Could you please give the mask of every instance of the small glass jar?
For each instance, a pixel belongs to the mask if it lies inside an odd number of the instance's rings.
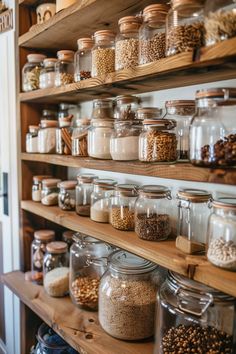
[[[56,241],[47,244],[46,249],[46,254],[44,258],[43,272],[44,276],[44,281],[43,283],[45,291],[52,297],[63,297],[67,295],[69,291],[69,272],[67,252],[67,244],[64,242]]]
[[[78,233],[74,237],[75,242],[71,248],[70,255],[70,295],[73,303],[77,306],[83,309],[96,311],[98,308],[98,294],[100,279],[106,270],[107,266],[107,258],[113,250],[111,246],[92,237]]]
[[[110,261],[108,269],[103,276],[100,283],[99,292],[99,322],[103,329],[110,335],[116,338],[124,340],[139,340],[151,337],[154,333],[154,327],[156,300],[156,294],[161,282],[161,278],[156,265],[151,262],[127,252],[123,251],[116,251],[110,257]]]
[[[59,189],[60,189],[58,197],[58,204],[61,209],[64,210],[70,211],[75,210],[75,188],[77,184],[77,182],[72,180],[68,181],[66,181],[60,182],[58,184]]]
[[[58,59],[55,65],[55,86],[57,87],[62,86],[73,83],[74,81],[74,52],[69,50],[61,50],[57,52],[57,55]]]
[[[39,89],[39,79],[40,73],[43,67],[43,61],[46,57],[45,55],[37,54],[30,54],[28,55],[27,56],[27,62],[24,66],[22,70],[22,88],[24,92],[26,92],[34,90]]]
[[[52,178],[52,176],[42,175],[38,175],[40,176],[35,176],[33,177],[32,192],[32,200],[36,202],[41,202],[41,198],[42,182],[44,179],[48,179]]]
[[[144,8],[143,13],[143,23],[139,31],[139,64],[144,64],[156,61],[161,59],[165,57],[166,41],[165,28],[166,18],[169,8],[166,4],[154,4],[148,6]]]
[[[55,83],[55,64],[57,61],[57,59],[55,58],[45,58],[43,62],[44,66],[40,73],[39,80],[39,88],[41,89],[50,88],[54,87]]]
[[[110,30],[100,30],[94,33],[95,44],[92,50],[92,77],[101,76],[115,71],[115,34]]]
[[[235,309],[235,298],[220,292],[207,286],[179,275],[177,273],[169,272],[168,278],[162,286],[157,299],[158,306],[156,326],[156,342],[154,354],[175,353],[234,353],[235,343],[234,327]],[[176,352],[174,348],[178,348]]]
[[[71,150],[69,149],[70,143],[69,146],[66,144],[65,145],[65,140],[70,142],[70,137],[69,139],[67,138],[71,136],[72,132],[71,121],[72,121],[73,115],[68,115],[67,117],[59,118],[58,120],[59,126],[56,130],[56,153],[59,154],[66,154],[66,155],[70,154]]]
[[[77,119],[72,129],[72,156],[76,156],[87,157],[88,155],[88,129],[90,125],[90,120],[85,118],[81,119]]]
[[[122,120],[120,121],[129,120],[134,120],[136,117],[136,113],[138,109],[140,106],[140,100],[138,97],[130,95],[121,95],[123,96],[118,96],[116,99],[116,107],[114,113],[114,118],[116,118],[116,120]]]
[[[195,49],[199,48],[204,45],[204,30],[203,5],[204,1],[200,0],[172,0],[172,6],[168,13],[166,23],[166,56],[171,56],[179,53],[191,51]]]
[[[144,185],[139,191],[139,195],[135,204],[135,231],[139,238],[150,241],[159,241],[166,240],[171,235],[172,227],[171,198],[171,194],[170,190],[166,187],[157,185]]]
[[[34,239],[32,243],[31,244],[31,271],[38,274],[36,278],[34,275],[35,281],[38,285],[43,283],[43,264],[44,256],[46,252],[46,245],[50,242],[54,241],[55,237],[55,231],[51,230],[39,230],[34,232]]]
[[[109,223],[109,215],[110,201],[110,197],[112,196],[116,183],[114,180],[110,179],[95,179],[93,183],[93,191],[91,195],[91,201],[90,218],[94,221],[104,223]]]
[[[65,118],[69,116],[69,110],[71,106],[70,104],[66,103],[61,103],[59,104],[58,117],[58,121],[61,118]]]
[[[75,233],[75,232],[71,230],[67,230],[63,232],[62,235],[62,241],[66,243],[68,248],[68,251],[69,253],[70,249],[74,242],[73,237]]]
[[[45,109],[42,111],[41,120],[57,120],[57,112],[53,110]]]
[[[88,37],[89,38],[82,38],[78,39],[77,43],[78,45],[78,50],[75,54],[75,67],[74,82],[78,82],[85,79],[91,78],[92,62],[92,56],[91,51],[94,44],[94,43],[93,39]]]
[[[139,160],[145,162],[175,162],[177,158],[177,140],[176,135],[174,131],[176,124],[174,120],[160,119],[152,120],[148,119],[143,121],[143,131],[140,135],[139,140]]]
[[[107,160],[112,159],[110,152],[110,140],[114,124],[114,120],[110,119],[92,119],[91,121],[91,125],[88,131],[88,152],[89,156],[94,158],[101,159],[105,159]]]
[[[42,182],[41,201],[42,204],[48,206],[53,206],[58,205],[58,196],[59,192],[58,183],[62,181],[59,179],[51,178],[49,179],[44,179]]]
[[[38,151],[38,136],[39,126],[31,125],[29,127],[29,131],[26,135],[26,152],[29,153],[37,153]]]
[[[91,119],[113,119],[114,117],[113,104],[113,100],[109,99],[95,99],[97,100],[93,100],[93,107],[92,112]]]
[[[138,108],[136,115],[136,118],[140,121],[148,120],[150,119],[152,120],[157,119],[161,119],[162,117],[162,109],[155,107],[141,107],[143,108]]]
[[[91,199],[91,195],[93,191],[93,181],[99,177],[93,174],[82,174],[77,176],[78,185],[76,187],[76,213],[81,216],[90,216]]]
[[[134,16],[127,16],[120,19],[118,23],[120,32],[116,37],[115,52],[115,69],[118,70],[134,67],[138,65],[139,45],[139,40],[138,35],[141,24],[141,18]]]
[[[213,212],[209,218],[207,234],[208,242],[207,240],[208,245],[207,256],[208,260],[213,264],[218,267],[233,271],[236,271],[236,198],[220,198],[213,201]]]
[[[189,158],[189,129],[192,118],[195,112],[195,101],[191,100],[172,100],[165,102],[166,112],[165,119],[172,119],[176,121],[176,132],[178,144],[177,145],[177,150],[178,160],[185,160]]]
[[[56,129],[58,125],[57,121],[53,120],[41,120],[40,125],[40,127],[38,135],[38,151],[39,153],[48,154],[52,154],[56,152]]]

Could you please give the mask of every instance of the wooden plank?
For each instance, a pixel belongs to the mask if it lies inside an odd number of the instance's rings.
[[[40,0],[20,0],[18,1],[19,5],[26,6],[32,6],[36,7],[40,2]]]

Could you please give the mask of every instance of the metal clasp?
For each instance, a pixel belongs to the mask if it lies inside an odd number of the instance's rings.
[[[181,311],[200,317],[205,313],[208,308],[213,302],[213,298],[212,294],[208,293],[200,294],[185,291],[179,287],[176,291],[175,294],[177,297],[177,301],[178,307]]]

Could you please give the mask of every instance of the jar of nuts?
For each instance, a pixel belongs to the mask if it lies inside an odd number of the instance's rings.
[[[67,181],[59,182],[58,185],[59,189],[60,189],[58,197],[58,204],[61,209],[64,210],[70,211],[75,210],[75,188],[77,184],[77,181],[71,180]]]
[[[94,33],[95,44],[92,50],[92,77],[101,76],[115,71],[115,33],[110,30],[100,30]]]
[[[89,38],[82,38],[78,39],[77,43],[78,45],[78,50],[75,54],[75,66],[74,81],[77,82],[86,79],[91,78],[92,62],[91,50],[94,45],[94,42],[92,38],[88,37]]]
[[[126,120],[131,121],[129,120],[134,120],[136,117],[136,113],[138,109],[140,106],[140,98],[136,96],[128,95],[121,95],[116,98],[115,103],[116,101],[116,106],[114,112],[114,118],[117,120],[125,121]]]
[[[93,191],[93,181],[99,177],[95,175],[87,173],[88,174],[81,174],[77,176],[77,179],[78,183],[76,187],[76,213],[81,216],[90,216],[91,199],[91,195]]]
[[[55,65],[55,86],[57,87],[62,86],[73,83],[74,81],[74,51],[66,50],[61,50],[57,52],[57,55],[58,59]]]
[[[31,54],[27,55],[27,62],[24,66],[22,70],[22,90],[26,92],[34,90],[39,89],[39,79],[41,71],[43,67],[43,61],[46,57],[45,55],[39,54]]]

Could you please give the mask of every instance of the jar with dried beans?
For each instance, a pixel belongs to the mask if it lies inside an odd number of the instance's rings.
[[[110,30],[100,30],[94,33],[95,44],[92,50],[92,77],[101,76],[115,71],[115,33]]]

